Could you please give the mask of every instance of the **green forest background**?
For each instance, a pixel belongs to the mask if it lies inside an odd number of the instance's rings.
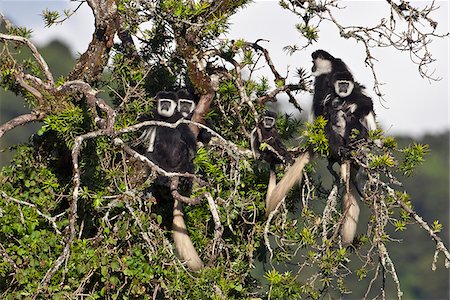
[[[437,135],[427,135],[418,140],[403,136],[396,136],[400,147],[410,144],[412,141],[428,144],[431,150],[424,164],[417,169],[415,175],[409,178],[399,178],[404,184],[404,188],[411,195],[411,199],[416,210],[429,224],[438,219],[444,227],[444,244],[449,244],[449,132],[444,132]],[[438,271],[432,272],[431,267],[435,245],[426,233],[417,226],[411,225],[406,235],[397,231],[394,236],[403,241],[395,246],[392,242],[390,252],[397,268],[404,293],[404,299],[450,299],[449,288],[450,277],[448,270],[442,267],[444,259],[440,257]],[[71,70],[74,65],[75,61],[68,47],[58,41],[54,41],[39,50],[49,65],[55,77],[64,76]],[[39,123],[11,130],[0,141],[0,166],[8,165],[13,153],[12,145],[25,142],[40,128]],[[11,92],[0,90],[0,122],[3,123],[18,115],[30,112],[21,98],[14,96]],[[354,286],[348,286],[354,289],[355,294],[366,288],[366,284],[360,284],[360,290],[355,276]],[[254,271],[263,275],[265,267],[261,262]]]

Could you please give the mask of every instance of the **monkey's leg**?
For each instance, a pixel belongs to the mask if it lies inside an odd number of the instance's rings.
[[[266,210],[268,209],[270,197],[272,193],[276,186],[276,176],[275,169],[274,171],[275,166],[270,166],[270,170],[269,179],[267,190],[266,199]]]
[[[172,227],[174,244],[175,244],[176,251],[181,260],[186,262],[187,267],[194,271],[200,270],[203,266],[203,263],[196,251],[190,238],[187,231],[186,225],[184,221],[184,215],[182,207],[182,202],[175,197],[174,196],[173,219],[173,225]],[[171,179],[171,183],[172,195],[174,190],[174,189],[178,188],[179,177],[172,177]]]
[[[351,182],[350,178],[351,176],[350,172],[355,170],[350,168],[350,161],[344,161],[341,167],[341,173],[342,179],[345,183],[346,187],[344,196],[342,202],[342,211],[344,218],[342,223],[340,232],[342,241],[345,244],[351,244],[355,236],[356,232],[360,209],[355,196],[356,191],[354,186]]]

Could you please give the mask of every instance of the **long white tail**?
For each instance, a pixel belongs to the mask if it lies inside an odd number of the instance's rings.
[[[266,197],[266,209],[268,208],[270,197],[273,191],[276,186],[276,175],[275,171],[271,168],[270,169],[269,180],[268,185]]]
[[[290,167],[288,169],[283,177],[272,192],[268,201],[266,201],[266,215],[269,215],[273,211],[286,195],[293,186],[297,182],[301,181],[302,177],[302,172],[305,166],[310,160],[311,155],[309,151],[304,153],[296,159],[294,164]]]
[[[356,192],[356,188],[353,183],[351,179],[356,175],[357,170],[350,167],[349,161],[345,161],[341,166],[341,178],[345,184],[346,190],[342,202],[342,212],[344,216],[343,222],[341,226],[340,232],[342,241],[345,244],[351,244],[356,234],[358,220],[359,218],[360,209],[355,196]]]
[[[356,234],[357,226],[360,210],[360,209],[353,192],[353,188],[351,188],[350,191],[346,192],[343,198],[342,205],[342,210],[344,215],[344,219],[341,228],[341,234],[342,242],[346,244],[351,244]]]
[[[177,254],[182,261],[185,261],[188,268],[194,271],[198,271],[203,267],[203,263],[196,251],[189,236],[188,235],[186,226],[184,220],[184,215],[182,209],[182,204],[179,200],[174,200],[173,219],[173,238]]]

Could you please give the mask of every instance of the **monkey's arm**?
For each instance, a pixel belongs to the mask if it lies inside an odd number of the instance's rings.
[[[292,157],[290,153],[286,150],[286,148],[282,142],[281,138],[278,133],[276,129],[273,128],[271,131],[270,135],[272,135],[267,139],[263,141],[268,144],[272,149],[270,149],[279,159],[286,162],[286,163],[290,163],[292,161]]]

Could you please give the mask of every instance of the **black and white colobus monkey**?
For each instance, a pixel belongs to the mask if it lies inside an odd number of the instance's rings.
[[[344,152],[349,149],[352,138],[361,139],[367,139],[370,131],[376,129],[375,116],[372,99],[364,94],[364,87],[354,81],[352,74],[343,61],[322,50],[318,50],[312,54],[313,62],[312,75],[316,76],[315,83],[315,92],[313,100],[313,109],[316,117],[321,115],[328,120],[325,130],[330,145],[330,156],[329,169],[333,174],[332,164],[337,161],[341,166],[341,179],[346,185],[346,190],[342,202],[342,209],[344,217],[340,232],[343,243],[351,243],[355,236],[360,209],[355,196],[356,192],[355,179],[358,168],[343,157]]]
[[[185,119],[190,120],[192,117],[197,104],[199,100],[198,97],[195,96],[186,89],[181,89],[177,91],[178,101],[178,110],[182,115]],[[210,133],[204,128],[200,128],[197,137],[197,141],[201,142],[205,144],[209,143],[212,137],[211,133]]]
[[[161,126],[153,126],[145,130],[140,139],[144,142],[146,157],[163,169],[168,172],[189,173],[193,173],[194,169],[192,161],[196,151],[196,139],[187,124],[179,124],[176,128],[172,128]],[[171,178],[160,176],[154,182],[152,189],[155,197],[158,202],[165,201],[173,201],[173,217],[172,224],[173,238],[176,250],[180,258],[185,261],[188,267],[192,270],[198,270],[203,267],[203,263],[197,253],[188,235],[183,216],[182,204],[179,200],[172,198],[173,186],[172,181],[176,180],[175,188],[181,195],[189,197],[192,189],[192,178],[178,177]],[[172,92],[159,92],[155,98],[157,101],[157,108],[154,114],[154,120],[174,123],[181,118],[183,109],[178,108],[178,98],[176,94]]]
[[[185,89],[181,89],[177,91],[178,102],[177,109],[178,111],[184,118],[189,119],[191,118],[196,106],[196,102],[193,97],[191,93],[190,93]]]
[[[251,132],[251,146],[253,153],[255,153],[258,158],[267,162],[270,168],[269,172],[270,172],[266,198],[266,210],[269,203],[270,196],[276,185],[276,175],[275,171],[276,165],[284,163],[288,164],[291,162],[292,158],[290,154],[286,149],[282,142],[275,125],[276,124],[277,114],[271,111],[266,111],[264,116],[255,129]],[[260,149],[261,143],[265,143],[269,146],[262,150]]]
[[[312,53],[313,62],[312,73],[315,77],[313,104],[314,117],[321,116],[328,120],[325,132],[329,141],[331,155],[329,168],[332,173],[332,164],[337,161],[341,166],[341,181],[350,183],[343,198],[342,207],[344,218],[341,228],[341,238],[344,243],[351,243],[355,235],[359,214],[359,207],[354,195],[356,190],[351,179],[347,178],[349,173],[352,180],[356,176],[357,168],[351,167],[349,161],[342,161],[342,150],[349,146],[350,138],[355,129],[358,131],[358,138],[367,138],[370,130],[376,129],[372,99],[363,93],[364,88],[354,81],[352,74],[344,62],[340,59],[334,57],[324,50],[319,50]],[[290,168],[272,193],[271,204],[275,205],[284,198],[286,194],[298,180],[301,180],[302,172],[304,165],[309,162],[311,153],[306,152],[296,160],[295,164]]]

